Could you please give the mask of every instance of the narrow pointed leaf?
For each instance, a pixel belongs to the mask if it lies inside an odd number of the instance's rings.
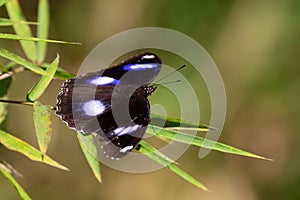
[[[33,86],[27,95],[27,100],[32,101],[34,101],[38,99],[44,92],[50,83],[53,78],[56,71],[58,67],[59,61],[59,56],[57,56],[55,60],[50,64],[46,70],[46,71],[48,74],[41,77],[39,81]]]
[[[54,78],[59,79],[65,80],[71,78],[75,77],[75,75],[70,73],[59,67],[58,67],[55,73]],[[40,66],[44,69],[46,69],[47,68],[49,64],[48,63],[44,63],[43,66]]]
[[[1,48],[0,49],[0,56],[8,59],[17,63],[34,72],[35,73],[42,75],[47,75],[48,73],[38,66],[27,60],[5,49]]]
[[[6,3],[12,0],[0,0],[0,7]]]
[[[75,75],[70,73],[66,71],[61,68],[58,68],[54,76],[54,78],[59,79],[65,80],[68,79],[75,77]]]
[[[11,78],[5,78],[7,79],[0,80],[0,98],[2,99],[6,99],[6,95],[9,87],[11,83]],[[5,120],[7,113],[7,104],[5,103],[0,103],[0,124]]]
[[[54,167],[64,170],[68,170],[69,169],[60,164],[55,161],[48,156],[46,154],[45,156],[38,150],[32,146],[20,139],[2,130],[0,130],[0,143],[5,147],[10,150],[18,152],[22,154],[32,160],[35,161],[47,164]]]
[[[13,61],[11,61],[5,65],[5,67],[8,71],[9,70],[13,68],[17,65],[17,63]]]
[[[10,71],[4,66],[0,64],[0,75],[4,73],[6,73]]]
[[[0,103],[0,126],[2,122],[6,119],[7,113],[7,103]],[[1,97],[1,99],[7,99],[5,95],[4,97]]]
[[[49,25],[49,4],[48,0],[39,0],[38,11],[38,22],[37,33],[37,37],[43,39],[47,39],[48,35]],[[43,42],[37,42],[37,58],[38,63],[42,63],[44,60],[46,55],[47,47],[47,43]]]
[[[40,150],[43,155],[45,155],[48,147],[51,140],[52,133],[52,129],[51,124],[52,126],[51,113],[51,107],[48,105],[42,105],[39,101],[35,101],[37,102],[34,102],[34,108],[33,117],[35,129],[36,134]]]
[[[89,165],[92,170],[94,175],[98,182],[102,182],[100,166],[99,162],[96,156],[97,156],[97,151],[92,135],[87,135],[85,136],[80,133],[78,133],[77,136],[82,150],[86,158]]]
[[[148,130],[147,128],[147,133],[167,138],[175,141],[193,145],[218,151],[226,153],[239,155],[244,156],[261,159],[266,160],[273,160],[268,158],[251,153],[225,144],[219,142],[213,141],[197,136],[191,135],[184,133],[172,130],[162,129],[160,127],[149,125]],[[212,148],[210,147],[214,144]]]
[[[0,80],[0,96],[1,98],[6,95],[10,86],[11,82],[11,78],[7,78],[7,79]]]
[[[0,26],[11,26],[18,23],[28,24],[29,26],[29,24],[33,25],[37,25],[37,24],[36,22],[20,21],[14,21],[10,19],[4,18],[0,18]]]
[[[20,197],[24,200],[29,200],[31,199],[24,189],[23,189],[13,176],[8,172],[0,166],[0,172],[9,182],[14,188],[17,192]]]
[[[4,33],[0,33],[0,39],[18,40],[31,41],[33,41],[43,43],[53,43],[68,44],[72,44],[79,45],[82,43],[76,42],[71,42],[55,40],[39,38],[35,37],[29,37],[23,36],[12,34]]]
[[[182,130],[191,130],[189,129],[200,131],[205,131],[214,130],[216,129],[203,124],[197,124],[197,125],[193,123],[185,121],[183,121],[180,119],[162,116],[157,114],[151,113],[151,124],[157,126],[171,129]]]
[[[18,0],[13,0],[5,4],[7,9],[8,14],[11,20],[16,21],[26,21],[25,17],[24,17]],[[20,41],[22,48],[28,58],[32,61],[36,61],[36,45],[34,42],[30,41]],[[17,35],[28,37],[32,37],[32,33],[28,24],[24,24],[18,23],[19,24],[14,24],[13,27]]]
[[[171,162],[171,159],[166,156],[153,147],[149,144],[142,140],[139,144],[140,146],[139,151],[150,158],[164,166],[166,166],[172,171],[187,181],[201,189],[205,191],[209,191],[209,189],[200,182],[192,177],[181,169],[173,162]]]

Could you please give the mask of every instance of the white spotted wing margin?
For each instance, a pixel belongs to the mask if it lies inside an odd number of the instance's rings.
[[[146,131],[147,127],[148,126],[136,125],[137,124],[123,128],[123,134],[121,135],[117,135],[113,138],[111,140],[105,139],[102,137],[97,133],[92,133],[92,135],[94,139],[95,145],[97,149],[99,160],[107,159],[114,160],[118,160],[133,150],[134,150],[137,145],[142,138]],[[132,129],[132,132],[126,132],[131,129]],[[134,126],[138,126],[138,128],[134,128]]]

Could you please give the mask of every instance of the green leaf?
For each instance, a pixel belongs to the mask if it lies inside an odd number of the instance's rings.
[[[51,106],[47,105],[42,105],[39,101],[35,101],[37,102],[34,102],[34,108],[33,117],[35,129],[39,146],[40,150],[43,155],[45,155],[50,142],[51,141],[52,129],[51,124],[52,126],[51,113]]]
[[[0,56],[1,56],[17,63],[34,72],[35,73],[42,75],[48,75],[48,73],[38,66],[27,60],[5,49],[1,48],[0,49]]]
[[[45,156],[38,150],[32,146],[20,139],[15,137],[12,135],[2,130],[0,130],[0,143],[5,147],[10,150],[18,152],[22,154],[32,160],[35,161],[47,164],[54,167],[64,170],[68,170],[69,169],[60,164],[55,161],[48,156],[46,154]]]
[[[5,166],[1,163],[0,164],[0,172],[9,182],[15,189],[20,197],[24,200],[29,200],[31,199],[27,193],[25,191],[19,184],[16,180],[9,172],[10,171],[7,171]]]
[[[17,35],[5,33],[0,33],[0,39],[18,40],[31,41],[33,41],[43,43],[48,43],[46,42],[53,43],[68,44],[72,44],[79,45],[82,43],[76,42],[71,42],[55,40],[39,38],[35,37],[29,37]]]
[[[0,7],[6,3],[12,0],[0,0]]]
[[[87,160],[89,165],[92,170],[94,175],[98,182],[102,182],[100,166],[99,162],[97,158],[95,158],[95,155],[97,155],[97,151],[92,135],[85,135],[85,136],[80,133],[78,133],[77,136],[82,150]]]
[[[151,114],[151,124],[154,125],[170,129],[183,130],[190,130],[203,131],[216,130],[216,129],[203,124],[199,124],[197,125],[193,123],[174,118],[164,116],[152,113]]]
[[[151,125],[149,125],[147,131],[147,133],[154,135],[163,137],[172,140],[201,147],[218,151],[226,153],[233,154],[250,157],[259,159],[268,160],[273,160],[268,158],[251,153],[248,152],[222,143],[210,140],[197,136],[191,135],[184,133],[172,130],[162,129],[159,127]]]
[[[7,71],[4,72],[7,72],[13,68],[17,65],[17,63],[13,61],[11,61],[5,65],[5,69],[6,67]]]
[[[49,4],[48,0],[39,0],[38,11],[38,22],[39,24],[37,28],[37,37],[43,39],[47,39],[48,35],[49,25]],[[38,42],[37,45],[37,58],[38,63],[42,63],[44,60],[46,55],[47,49],[47,43],[43,42]]]
[[[0,124],[6,119],[7,113],[7,103],[0,103]],[[4,97],[0,98],[3,99],[7,99],[5,95]]]
[[[11,78],[5,78],[7,79],[0,80],[0,95],[1,99],[6,99],[6,94],[11,83]],[[7,115],[7,103],[0,103],[0,124],[4,121]]]
[[[172,171],[187,181],[191,183],[201,189],[205,191],[209,191],[209,189],[202,184],[202,183],[195,179],[191,176],[178,167],[175,163],[171,161],[171,159],[166,156],[153,147],[149,144],[143,140],[138,144],[140,145],[138,151],[139,151],[150,158],[164,166],[166,166]]]
[[[70,73],[66,71],[61,68],[58,68],[54,76],[55,78],[64,80],[69,79],[75,77],[75,75]]]
[[[4,18],[0,18],[0,26],[9,26],[13,25],[17,23],[22,23],[26,24],[37,25],[37,24],[36,22],[20,21],[14,21],[10,19]]]
[[[11,80],[13,79],[9,78],[5,78],[7,79],[0,80],[0,97],[2,97],[7,94],[7,92],[11,83]]]
[[[4,66],[0,64],[0,75],[2,75],[4,73],[6,73],[10,71]]]
[[[9,16],[11,20],[16,21],[26,21],[25,17],[24,17],[18,0],[13,0],[5,4]],[[34,42],[30,41],[20,41],[22,48],[28,58],[32,61],[36,61],[36,45]],[[24,24],[19,23],[15,24],[14,23],[13,27],[17,35],[28,37],[32,37],[32,33],[30,28],[28,24]]]
[[[65,80],[68,79],[75,77],[75,75],[70,73],[59,67],[58,67],[54,76],[54,78],[59,79]],[[48,63],[44,63],[43,66],[40,66],[44,69],[46,69],[47,68],[49,64]]]
[[[44,92],[50,83],[53,78],[56,71],[58,67],[59,61],[59,56],[57,55],[56,59],[50,64],[46,70],[46,72],[50,75],[45,75],[41,77],[39,81],[33,86],[27,95],[27,100],[32,101],[34,101],[38,99]]]

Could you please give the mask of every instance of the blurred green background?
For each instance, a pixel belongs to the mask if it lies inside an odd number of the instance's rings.
[[[50,38],[63,40],[83,42],[80,46],[51,44],[47,61],[51,61],[58,52],[61,57],[61,67],[75,74],[85,57],[97,44],[114,34],[136,27],[155,26],[173,29],[188,35],[200,43],[208,52],[216,63],[223,77],[227,94],[228,108],[225,126],[219,141],[259,154],[272,158],[273,162],[259,160],[213,152],[203,159],[198,159],[198,148],[191,147],[178,161],[181,167],[211,189],[210,193],[203,192],[166,169],[146,174],[127,174],[102,166],[103,184],[97,184],[82,154],[74,132],[66,127],[57,116],[53,116],[53,139],[48,153],[55,159],[70,168],[72,172],[66,172],[38,163],[33,162],[16,153],[8,151],[1,147],[1,158],[9,162],[25,176],[19,181],[33,199],[112,199],[117,200],[134,199],[230,199],[235,200],[278,199],[300,199],[300,162],[297,154],[300,150],[299,140],[300,118],[299,94],[300,82],[300,69],[299,65],[300,49],[300,0],[264,0],[216,0],[212,1],[138,0],[85,1],[75,0],[51,0],[51,19]],[[36,146],[32,118],[32,108],[24,106],[10,105],[7,126],[8,131]],[[39,77],[27,72],[17,75],[9,91],[9,99],[24,99],[27,92]],[[42,102],[54,105],[56,96],[60,89],[61,81],[53,81],[42,98]],[[0,177],[0,199],[18,199],[16,192],[3,177]],[[20,2],[28,21],[36,21],[37,1],[23,1]],[[1,40],[1,46],[7,46],[12,51],[22,53],[17,42]],[[1,28],[1,32],[12,32],[12,28]],[[7,12],[1,7],[0,12],[1,16],[5,16]]]

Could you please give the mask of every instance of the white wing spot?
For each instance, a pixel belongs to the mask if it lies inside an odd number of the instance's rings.
[[[153,55],[145,55],[141,57],[143,58],[141,59],[152,59],[156,57]]]
[[[132,125],[134,126],[129,126],[125,128],[126,127],[119,127],[113,131],[113,135],[117,135],[120,136],[125,134],[129,134],[137,130],[141,125]]]
[[[121,149],[120,152],[123,153],[124,153],[133,149],[133,145],[129,145],[131,146],[127,146]]]
[[[116,128],[113,132],[113,135],[117,135],[118,134],[122,131],[123,131],[125,127],[120,127]]]
[[[124,66],[123,67],[124,70],[129,70],[127,71],[132,70],[143,70],[155,68],[157,67],[157,64],[153,63],[154,64],[128,64]]]
[[[96,116],[104,112],[106,108],[106,107],[101,101],[97,100],[89,100],[91,101],[84,102],[82,106],[82,108],[86,115],[91,116]]]
[[[115,79],[110,77],[100,76],[101,77],[97,77],[89,80],[87,82],[91,84],[99,86],[103,85],[112,84],[118,84],[119,82],[119,81]]]

